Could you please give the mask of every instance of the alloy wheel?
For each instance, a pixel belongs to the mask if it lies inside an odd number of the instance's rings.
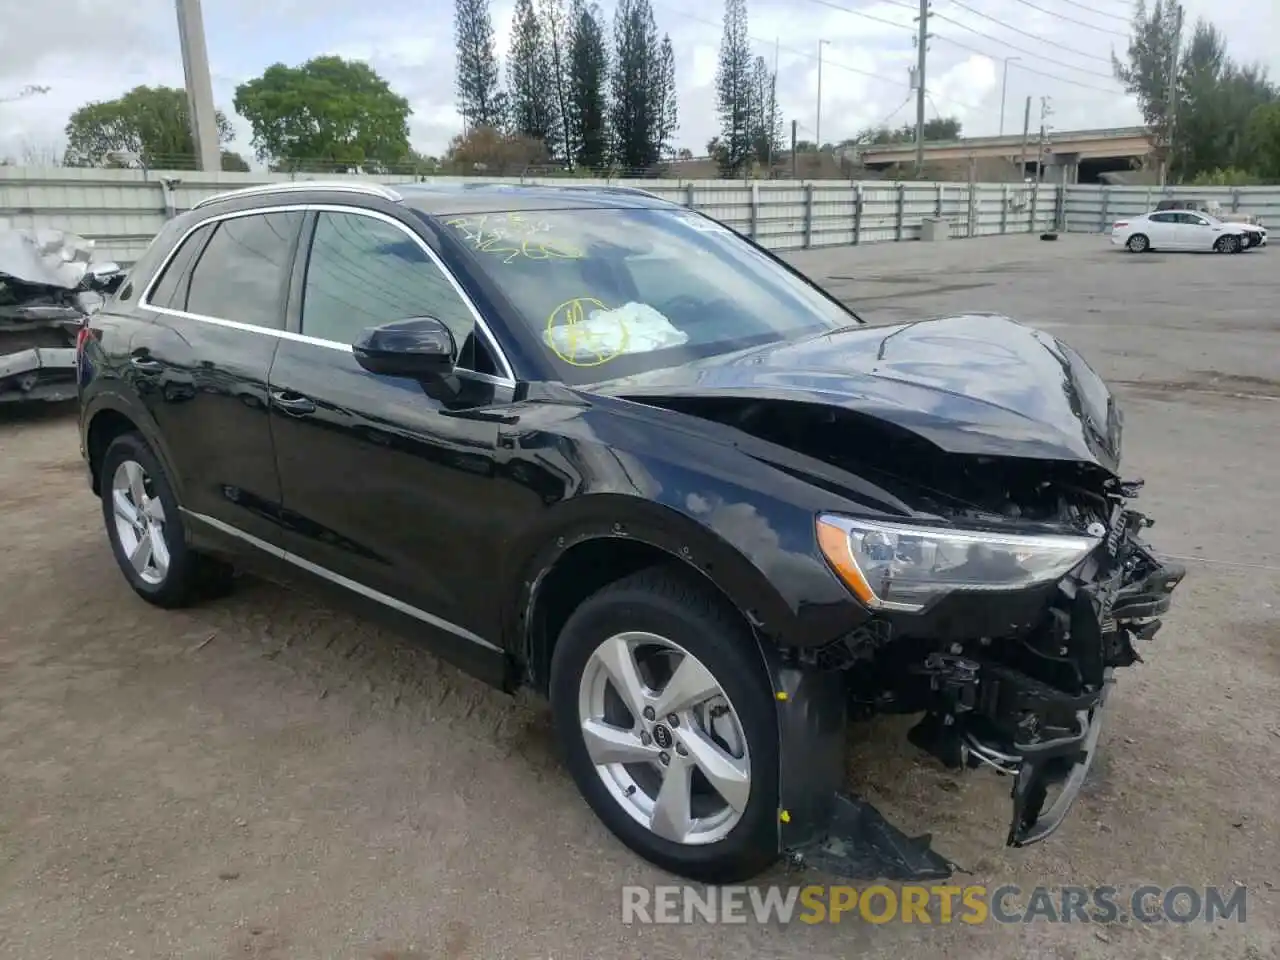
[[[133,569],[142,581],[153,586],[163,583],[168,574],[171,557],[165,537],[165,515],[164,508],[151,479],[142,465],[136,461],[126,459],[119,464],[112,478],[112,509],[117,536],[122,550]]]
[[[688,845],[704,845],[723,839],[736,826],[746,808],[751,792],[750,759],[742,724],[725,691],[705,665],[677,643],[652,633],[628,632],[609,637],[592,652],[580,679],[578,714],[587,753],[611,796],[633,819],[667,841]]]

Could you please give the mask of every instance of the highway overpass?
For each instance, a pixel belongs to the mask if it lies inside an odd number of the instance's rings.
[[[1067,167],[1069,181],[1096,182],[1098,173],[1132,169],[1153,151],[1146,129],[1140,127],[1068,131],[1053,131],[1047,135],[1043,162],[1050,167]],[[1016,166],[1023,150],[1024,137],[1019,134],[1009,136],[966,138],[954,141],[926,142],[924,154],[925,162],[954,162],[991,158],[1005,159]],[[871,169],[884,169],[898,164],[913,165],[915,158],[914,143],[870,145],[859,148],[858,157],[862,164]],[[1028,171],[1034,171],[1038,148],[1036,131],[1027,138],[1025,156]],[[1046,180],[1058,180],[1059,176],[1046,176]]]

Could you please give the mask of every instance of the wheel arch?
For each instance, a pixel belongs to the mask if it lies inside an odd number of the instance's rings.
[[[154,423],[146,411],[116,395],[101,395],[83,414],[85,454],[90,468],[92,489],[95,494],[101,495],[101,470],[102,458],[113,440],[126,432],[136,432],[140,434],[160,461],[169,483],[181,503],[182,496],[182,478],[175,473],[167,447]]]
[[[796,616],[789,603],[750,558],[697,522],[661,504],[641,501],[611,505],[609,512],[629,519],[615,522],[594,515],[603,504],[592,504],[591,516],[578,517],[547,533],[533,550],[516,563],[517,598],[505,616],[512,647],[523,664],[527,682],[537,691],[546,693],[551,657],[561,628],[580,603],[605,586],[647,567],[665,565],[691,576],[737,616],[755,634],[781,644],[794,631]],[[583,499],[616,501],[636,498],[602,494]]]

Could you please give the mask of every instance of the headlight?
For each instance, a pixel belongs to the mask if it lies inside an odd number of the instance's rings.
[[[871,609],[917,612],[932,601],[951,592],[1016,589],[1059,579],[1096,547],[1101,540],[1083,536],[1035,536],[923,527],[900,523],[865,520],[825,514],[817,519],[817,537],[822,553],[855,595]]]

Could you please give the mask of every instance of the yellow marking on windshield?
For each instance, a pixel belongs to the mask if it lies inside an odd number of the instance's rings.
[[[556,307],[549,315],[546,328],[546,341],[556,355],[564,362],[575,367],[591,367],[603,365],[626,351],[629,339],[628,326],[621,320],[616,320],[621,331],[621,335],[616,346],[611,346],[598,330],[593,331],[586,322],[592,307],[607,312],[608,306],[598,299],[590,297],[570,299]],[[565,331],[563,350],[552,333],[557,324],[557,320]],[[587,355],[594,359],[581,359]]]
[[[536,220],[517,213],[486,214],[475,217],[458,217],[447,221],[447,225],[456,229],[475,250],[503,258],[503,264],[522,257],[532,260],[567,259],[583,259],[583,252],[569,245],[553,242],[551,225],[543,220]]]

